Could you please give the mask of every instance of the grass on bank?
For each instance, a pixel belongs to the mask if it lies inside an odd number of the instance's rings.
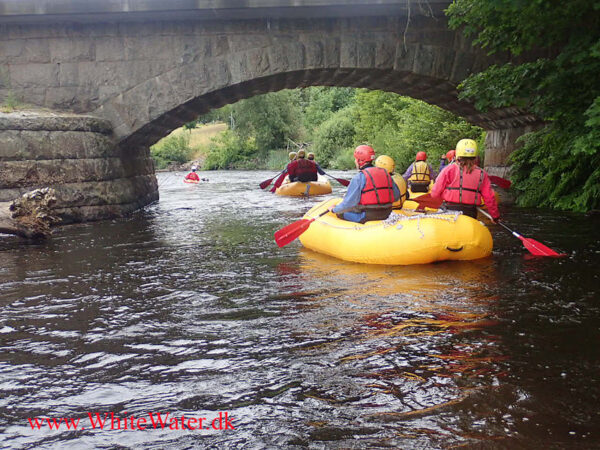
[[[229,131],[227,124],[218,122],[199,126],[191,130],[183,127],[176,130],[151,147],[151,155],[155,162],[157,169],[164,169],[174,164],[184,164],[194,161],[199,161],[201,169],[207,170],[222,169],[264,169],[281,171],[289,162],[288,153],[295,149],[277,149],[260,152],[257,148],[253,139],[243,142]]]
[[[218,122],[216,123],[206,124],[190,130],[183,128],[183,127],[173,131],[167,138],[171,136],[188,136],[189,140],[188,144],[192,152],[191,159],[194,160],[203,158],[207,147],[210,143],[211,139],[216,137],[228,129],[227,124]]]
[[[209,146],[212,139],[217,137],[227,130],[227,125],[224,123],[211,123],[192,129],[179,128],[175,130],[170,134],[151,147],[151,155],[155,162],[157,169],[163,169],[173,164],[183,164],[191,161],[204,160]]]

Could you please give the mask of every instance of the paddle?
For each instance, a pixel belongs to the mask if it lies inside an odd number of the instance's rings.
[[[325,174],[325,175],[335,180],[344,186],[346,186],[347,187],[350,183],[350,181],[348,180],[334,177],[326,173]]]
[[[527,250],[532,254],[536,256],[561,257],[568,256],[565,254],[560,254],[541,243],[533,239],[524,237],[518,233],[512,230],[503,223],[499,221],[494,223],[497,223],[503,227],[508,231],[514,236],[520,239]],[[493,221],[492,217],[489,213],[482,209],[478,207],[478,211]]]
[[[443,201],[441,198],[437,199],[438,198],[432,198],[429,193],[415,198],[409,198],[409,200],[413,201],[418,203],[420,208],[428,207],[434,209],[439,209]]]
[[[329,212],[329,210],[327,209],[324,211],[315,218],[307,219],[302,219],[290,224],[279,230],[275,232],[274,236],[276,242],[279,247],[283,247],[288,244],[294,240],[307,230],[310,225],[313,221]]]
[[[495,184],[499,187],[505,189],[509,189],[511,185],[512,184],[510,180],[498,176],[490,175],[489,174],[490,181]]]
[[[284,168],[283,170],[270,179],[265,180],[259,184],[260,188],[263,189],[264,189],[269,186],[274,179],[283,173],[286,169]]]

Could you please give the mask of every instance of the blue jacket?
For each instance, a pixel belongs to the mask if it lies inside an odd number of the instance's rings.
[[[361,172],[360,172],[352,178],[342,202],[333,208],[333,213],[338,213],[344,210],[353,208],[359,204],[361,198],[361,194],[366,184],[366,176]],[[343,215],[344,219],[353,222],[359,222],[365,217],[366,213],[365,211],[359,213],[355,212],[344,212]],[[394,201],[397,201],[400,197],[400,192],[398,187],[395,182],[392,181],[393,187]]]

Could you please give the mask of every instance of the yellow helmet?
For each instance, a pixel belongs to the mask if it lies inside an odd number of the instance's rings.
[[[307,154],[307,159],[310,160],[314,160],[315,158],[315,157],[314,153],[311,152]]]
[[[295,160],[297,155],[296,152],[290,152],[288,156],[290,161],[291,161]]]
[[[376,167],[378,167],[386,169],[390,174],[394,172],[395,168],[395,164],[394,160],[390,157],[386,155],[381,155],[376,159],[374,163]]]
[[[306,153],[304,149],[300,149],[299,151],[298,149],[297,156],[299,158],[304,158],[306,155]]]
[[[478,154],[478,148],[477,144],[474,140],[470,139],[461,139],[456,146],[456,155],[455,153],[456,158],[463,157],[476,157]]]

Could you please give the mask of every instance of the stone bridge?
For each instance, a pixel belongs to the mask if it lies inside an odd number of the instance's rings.
[[[487,130],[486,168],[497,175],[505,175],[506,157],[514,148],[514,140],[537,123],[535,118],[513,107],[481,114],[470,103],[457,100],[456,85],[468,75],[496,62],[477,50],[461,34],[448,29],[443,12],[450,0],[122,0],[118,1],[93,0],[0,0],[0,104],[20,103],[36,107],[38,112],[0,114],[0,193],[0,202],[25,189],[52,182],[62,187],[61,212],[66,220],[84,220],[120,215],[159,198],[148,147],[181,125],[212,109],[258,94],[307,86],[343,86],[385,90],[420,99],[455,113]]]

